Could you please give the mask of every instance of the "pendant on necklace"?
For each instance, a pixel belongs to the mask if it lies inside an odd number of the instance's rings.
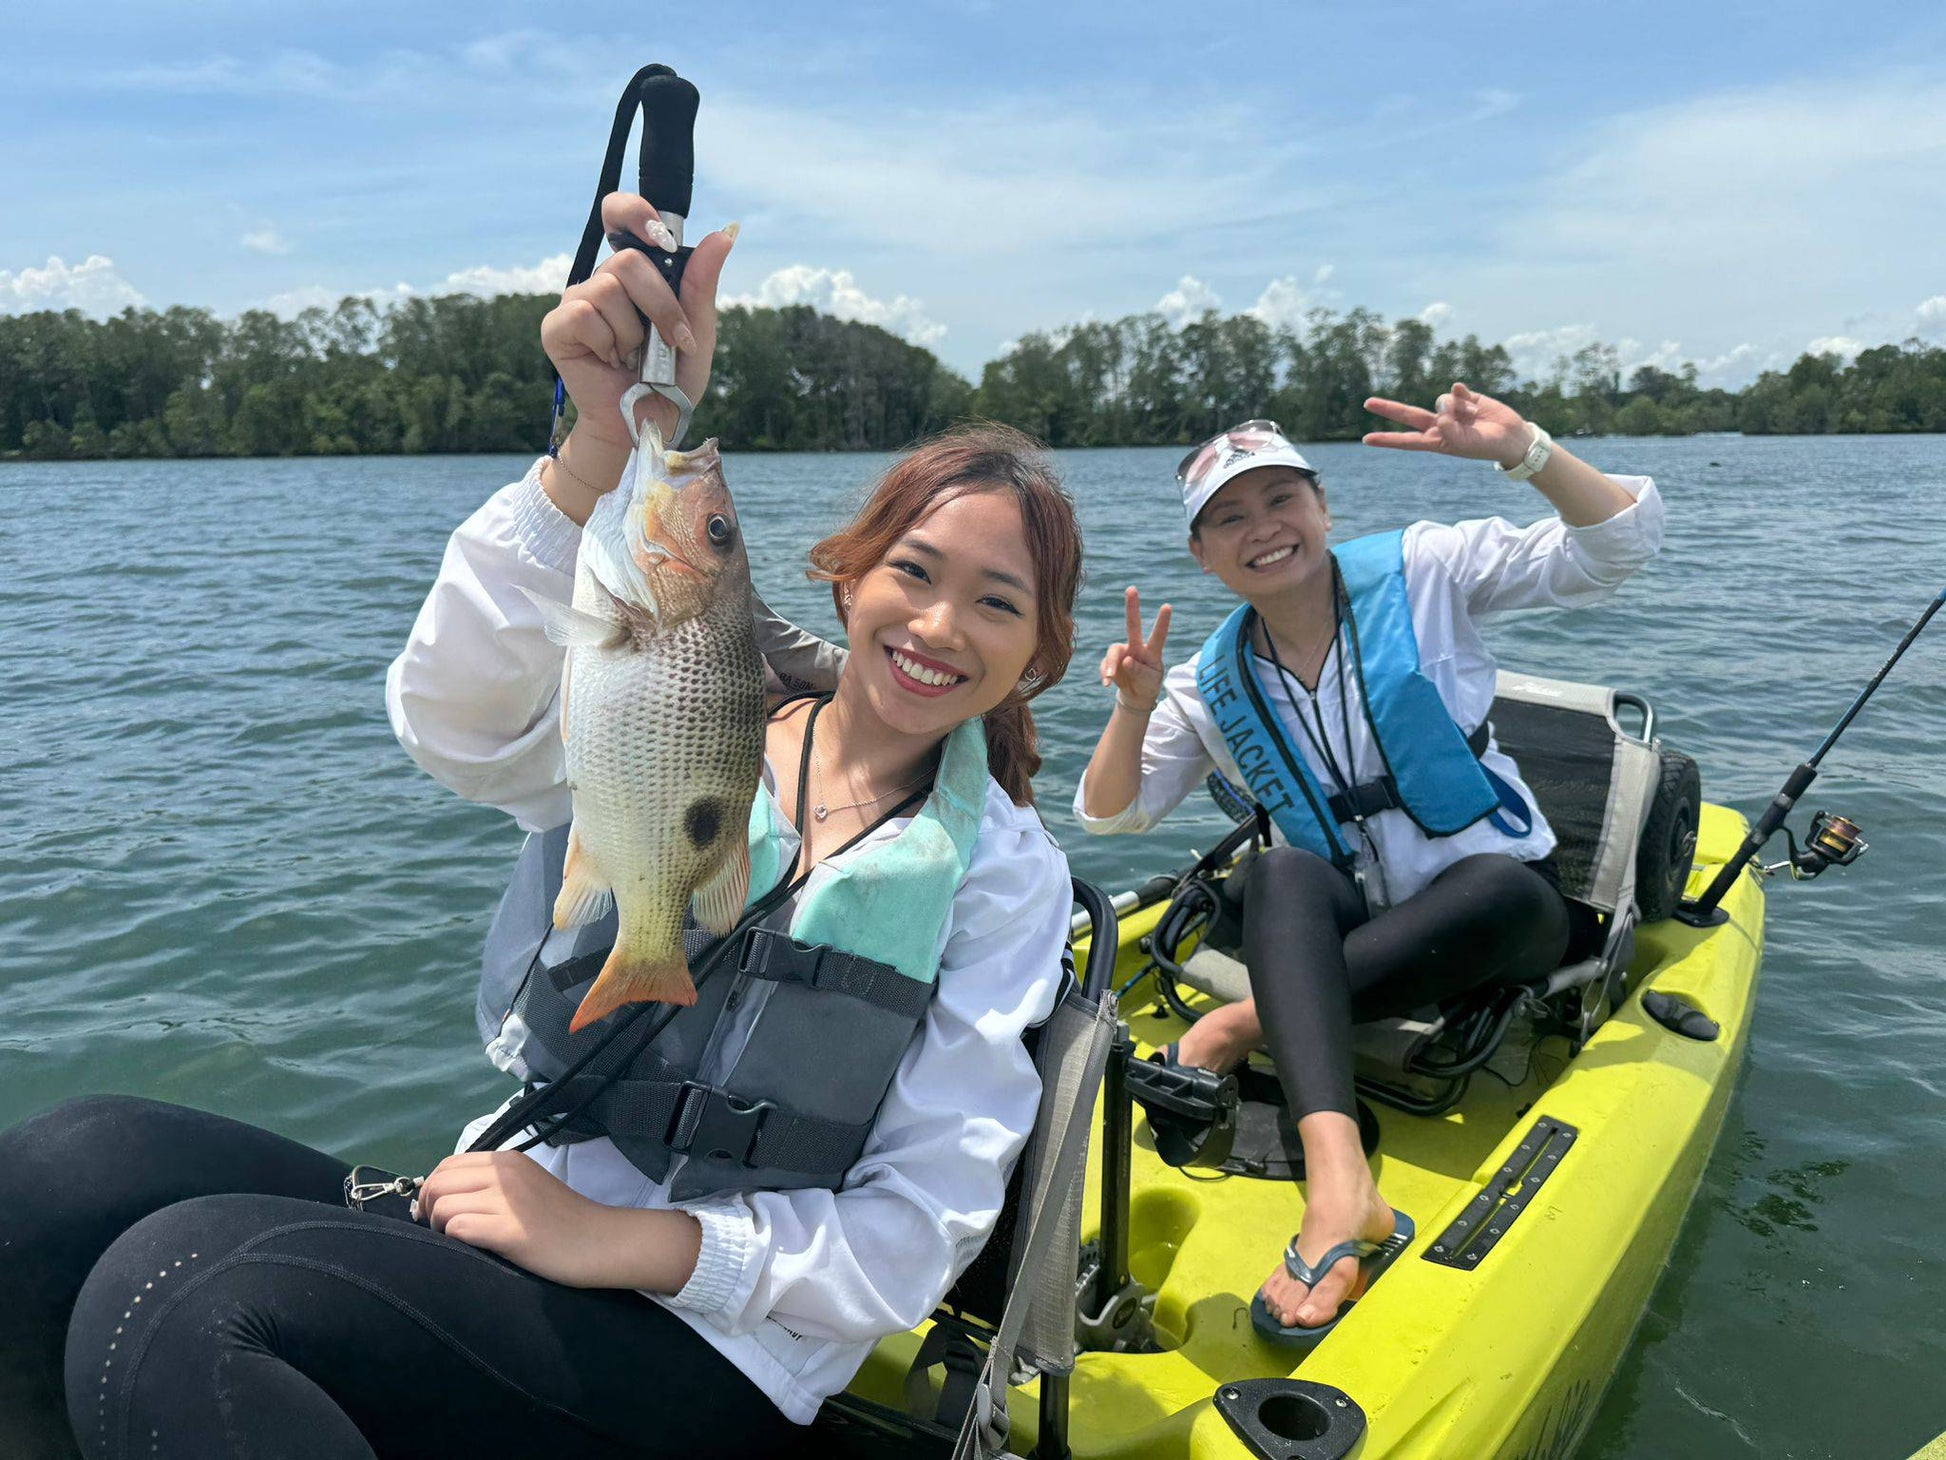
[[[822,804],[818,804],[813,806],[813,815],[815,820],[821,823],[826,820],[828,813],[828,808]]]

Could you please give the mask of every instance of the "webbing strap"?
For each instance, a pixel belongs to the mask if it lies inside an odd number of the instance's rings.
[[[580,1111],[580,1116],[611,1137],[640,1136],[662,1142],[675,1152],[735,1161],[743,1165],[810,1174],[842,1172],[857,1159],[874,1122],[844,1123],[802,1114],[768,1100],[749,1101],[702,1082],[612,1079],[596,1075],[575,1077],[557,1091],[557,1100],[572,1103],[587,1095],[589,1087],[600,1086]]]
[[[929,1005],[934,985],[904,975],[891,965],[825,945],[804,943],[783,932],[767,928],[751,928],[746,935],[737,966],[742,974],[767,981],[800,983],[815,990],[840,993],[907,1018],[917,1018]]]
[[[1404,808],[1405,804],[1399,795],[1395,778],[1388,772],[1372,780],[1334,794],[1328,798],[1327,805],[1334,820],[1343,823],[1373,816],[1382,811]],[[1483,721],[1465,737],[1469,748],[1477,759],[1483,758],[1490,744],[1491,726],[1490,721]]]
[[[1043,1070],[1043,1097],[1035,1128],[1040,1159],[1023,1191],[1025,1232],[1016,1231],[1017,1269],[969,1413],[956,1441],[953,1460],[977,1460],[1002,1453],[1010,1426],[1005,1399],[1016,1350],[1038,1289],[1036,1279],[1049,1259],[1054,1239],[1063,1227],[1060,1207],[1083,1180],[1093,1109],[1117,1023],[1112,993],[1081,1013],[1074,1040],[1055,1070]],[[1072,1266],[1064,1266],[1069,1321],[1073,1311]],[[1072,1252],[1061,1260],[1072,1263]]]

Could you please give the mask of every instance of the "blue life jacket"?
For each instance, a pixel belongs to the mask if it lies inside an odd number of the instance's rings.
[[[1385,771],[1373,781],[1326,794],[1265,695],[1250,640],[1256,610],[1242,603],[1204,643],[1197,676],[1198,689],[1252,795],[1289,842],[1347,868],[1355,858],[1341,827],[1386,809],[1401,809],[1428,837],[1450,836],[1487,817],[1508,837],[1525,837],[1532,829],[1532,815],[1518,791],[1480,764],[1491,732],[1485,722],[1469,734],[1456,724],[1434,685],[1422,672],[1404,573],[1402,530],[1357,538],[1333,550],[1344,629],[1338,652],[1348,653]]]

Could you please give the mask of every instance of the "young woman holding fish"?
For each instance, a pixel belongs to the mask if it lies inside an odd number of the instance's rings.
[[[703,1096],[696,1140],[611,1137],[585,1113],[551,1126],[555,1142],[449,1156],[422,1184],[414,1222],[344,1206],[345,1163],[254,1127],[173,1106],[112,1096],[69,1103],[0,1136],[0,1453],[28,1457],[69,1453],[68,1424],[87,1455],[779,1454],[882,1336],[917,1325],[985,1242],[1036,1114],[1040,1085],[1020,1037],[1054,1005],[1070,908],[1066,861],[1038,823],[1027,784],[1038,760],[1027,700],[1060,678],[1068,659],[1081,544],[1070,501],[1023,437],[989,428],[925,442],[890,468],[853,521],[812,549],[813,575],[829,582],[851,649],[829,697],[785,700],[768,719],[748,845],[753,902],[774,886],[795,889],[764,925],[773,950],[826,940],[837,986],[818,990],[743,953],[637,1062],[667,1058]],[[565,445],[460,526],[387,689],[393,725],[412,757],[460,795],[505,809],[532,832],[561,827],[570,812],[558,699],[563,651],[545,636],[541,603],[568,604],[583,522],[624,474],[630,439],[618,410],[646,314],[679,350],[679,384],[703,400],[714,344],[714,288],[732,233],[699,243],[678,301],[636,254],[617,254],[546,317],[542,337],[579,409]],[[737,1126],[709,1099],[773,1075],[778,1109],[840,1093],[864,1121],[819,1120]],[[607,225],[653,238],[659,220],[642,198],[616,195],[603,204]],[[543,917],[551,898],[516,883],[494,926]],[[484,1025],[504,1066],[523,1020],[502,1007]],[[555,988],[548,938],[540,928],[527,972]]]

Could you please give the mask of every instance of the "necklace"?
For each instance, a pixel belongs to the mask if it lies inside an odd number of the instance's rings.
[[[1340,625],[1335,603],[1331,620],[1325,627],[1325,632],[1316,637],[1301,656],[1294,661],[1301,667],[1308,665],[1313,655],[1337,636]],[[1269,656],[1280,672],[1298,680],[1301,685],[1302,680],[1285,668],[1278,653],[1269,624],[1260,618],[1263,628],[1265,642],[1269,650]],[[1323,665],[1321,660],[1318,665],[1318,673],[1322,672]],[[1315,690],[1306,687],[1309,693],[1315,694]]]
[[[908,792],[915,789],[928,778],[923,774],[907,784],[865,799],[833,807],[822,801],[813,802],[810,813],[817,822],[822,824],[833,811],[841,811],[874,805],[902,792]],[[817,768],[819,782],[825,782],[829,777],[813,742],[812,756]]]

